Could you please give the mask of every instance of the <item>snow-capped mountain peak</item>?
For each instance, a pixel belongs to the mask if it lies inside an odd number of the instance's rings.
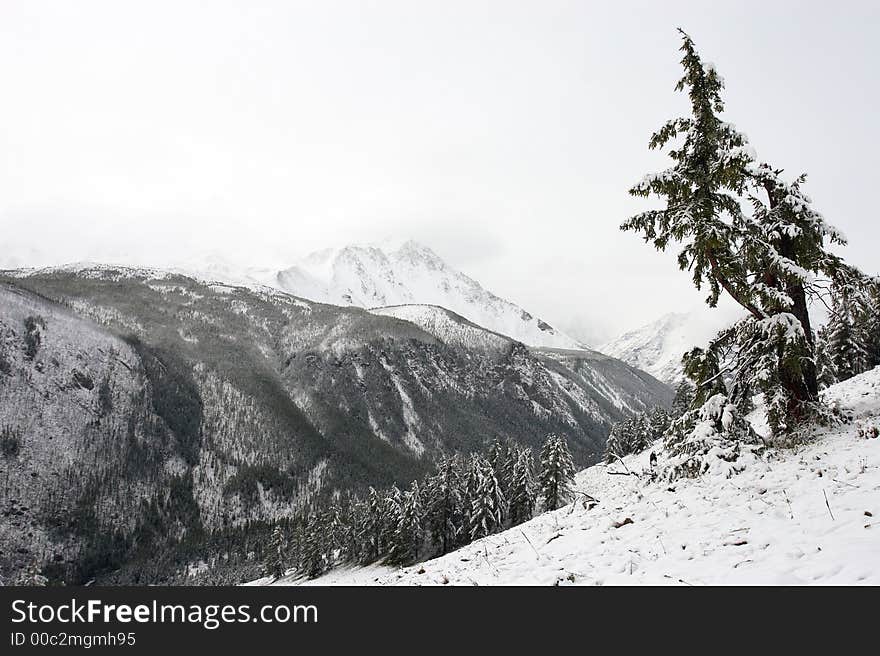
[[[411,239],[369,244],[355,244],[315,251],[286,267],[280,266],[277,259],[255,265],[214,252],[188,255],[186,261],[173,258],[147,268],[183,274],[207,282],[219,282],[255,289],[273,288],[314,302],[371,309],[410,305],[443,307],[482,327],[530,346],[580,350],[586,347],[582,342],[560,331],[516,304],[498,296],[483,287],[477,281],[451,266],[429,247]],[[141,264],[122,255],[106,259],[106,266],[137,266]],[[20,265],[14,260],[6,262],[0,254],[0,269]],[[48,258],[34,258],[33,267],[49,264]]]
[[[722,328],[732,322],[735,312],[703,308],[688,313],[669,313],[652,322],[632,331],[628,332],[597,348],[601,352],[620,359],[635,367],[646,371],[655,377],[669,384],[675,384],[682,379],[681,356],[696,346],[704,346]]]
[[[467,275],[453,268],[428,247],[412,240],[395,244],[369,245],[353,245],[314,252],[290,267],[279,272],[274,282],[281,290],[315,301],[337,305],[370,308],[416,304],[440,306],[458,314],[478,325],[532,346],[578,349],[584,347],[580,342],[562,333],[517,305],[493,294]]]

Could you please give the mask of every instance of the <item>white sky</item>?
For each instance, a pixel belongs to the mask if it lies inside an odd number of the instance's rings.
[[[685,109],[685,98],[672,90],[679,75],[676,26],[684,26],[727,81],[728,118],[748,134],[760,156],[792,173],[809,172],[808,191],[821,211],[850,237],[849,259],[875,273],[880,229],[870,197],[876,187],[880,2],[561,2],[552,0],[351,2],[49,2],[2,0],[0,12],[0,264],[38,264],[90,259],[162,264],[214,250],[241,262],[284,265],[315,248],[394,237],[418,239],[495,292],[564,327],[582,326],[582,336],[593,341],[701,302],[685,273],[617,224],[646,205],[625,193],[644,173],[665,167],[665,159],[645,149],[652,129]]]

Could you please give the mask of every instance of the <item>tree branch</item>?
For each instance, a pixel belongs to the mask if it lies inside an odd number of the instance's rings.
[[[707,256],[714,276],[719,283],[735,301],[752,314],[756,318],[760,320],[765,318],[764,314],[755,306],[746,300],[740,298],[740,296],[734,289],[732,285],[721,272],[715,255],[712,251],[708,251]]]

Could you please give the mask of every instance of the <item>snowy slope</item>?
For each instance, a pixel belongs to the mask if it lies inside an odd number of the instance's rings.
[[[350,305],[368,308],[414,304],[440,306],[456,313],[479,325],[529,345],[574,349],[583,347],[578,341],[560,332],[520,307],[485,290],[479,283],[451,267],[428,248],[413,241],[408,241],[399,246],[349,246],[339,249],[327,249],[311,254],[295,265],[278,273],[274,284],[283,290],[298,296],[320,302],[346,306]]]
[[[868,437],[871,427],[880,427],[880,372],[880,367],[826,390],[826,398],[850,417],[849,423],[821,432],[811,444],[749,465],[744,472],[729,479],[710,476],[668,484],[643,482],[617,464],[593,466],[577,475],[577,489],[599,501],[593,508],[585,504],[585,496],[559,511],[544,514],[520,526],[489,537],[443,557],[400,570],[380,566],[333,571],[314,582],[320,584],[484,585],[489,584],[880,584],[880,438]],[[629,470],[637,473],[647,466],[647,453],[625,459]]]
[[[684,353],[697,346],[705,346],[718,331],[730,323],[729,313],[705,309],[686,313],[670,313],[653,322],[626,333],[609,342],[597,347],[599,351],[620,359],[635,367],[646,371],[660,380],[673,385],[682,378],[681,359]]]

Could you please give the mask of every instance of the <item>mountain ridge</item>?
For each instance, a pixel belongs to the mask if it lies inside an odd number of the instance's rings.
[[[688,312],[674,312],[668,313],[651,322],[623,334],[597,347],[599,351],[620,359],[637,368],[645,371],[666,383],[674,386],[683,379],[682,356],[695,347],[704,347],[730,320],[728,312],[705,308]]]
[[[413,240],[408,240],[399,245],[353,245],[314,252],[290,267],[277,273],[276,282],[279,287],[298,296],[322,302],[371,308],[405,305],[437,305],[452,311],[483,327],[530,345],[581,349],[584,345],[528,312],[520,306],[490,292],[472,278],[450,266],[431,249]]]
[[[225,283],[209,283],[166,271],[82,266],[0,274],[0,431],[9,436],[10,456],[0,461],[7,485],[0,504],[15,519],[12,533],[0,530],[0,577],[7,581],[48,553],[53,580],[129,582],[149,571],[148,582],[177,581],[195,544],[203,558],[216,557],[224,547],[244,554],[250,537],[318,495],[407,482],[420,475],[443,453],[479,449],[496,436],[536,448],[550,431],[566,436],[579,463],[598,460],[611,423],[652,405],[668,405],[672,390],[611,358],[569,365],[441,310],[450,323],[438,324],[434,334],[407,319],[308,301],[268,287],[249,288]],[[227,580],[236,580],[252,563],[234,558]],[[474,337],[473,343],[451,339],[449,329]]]

